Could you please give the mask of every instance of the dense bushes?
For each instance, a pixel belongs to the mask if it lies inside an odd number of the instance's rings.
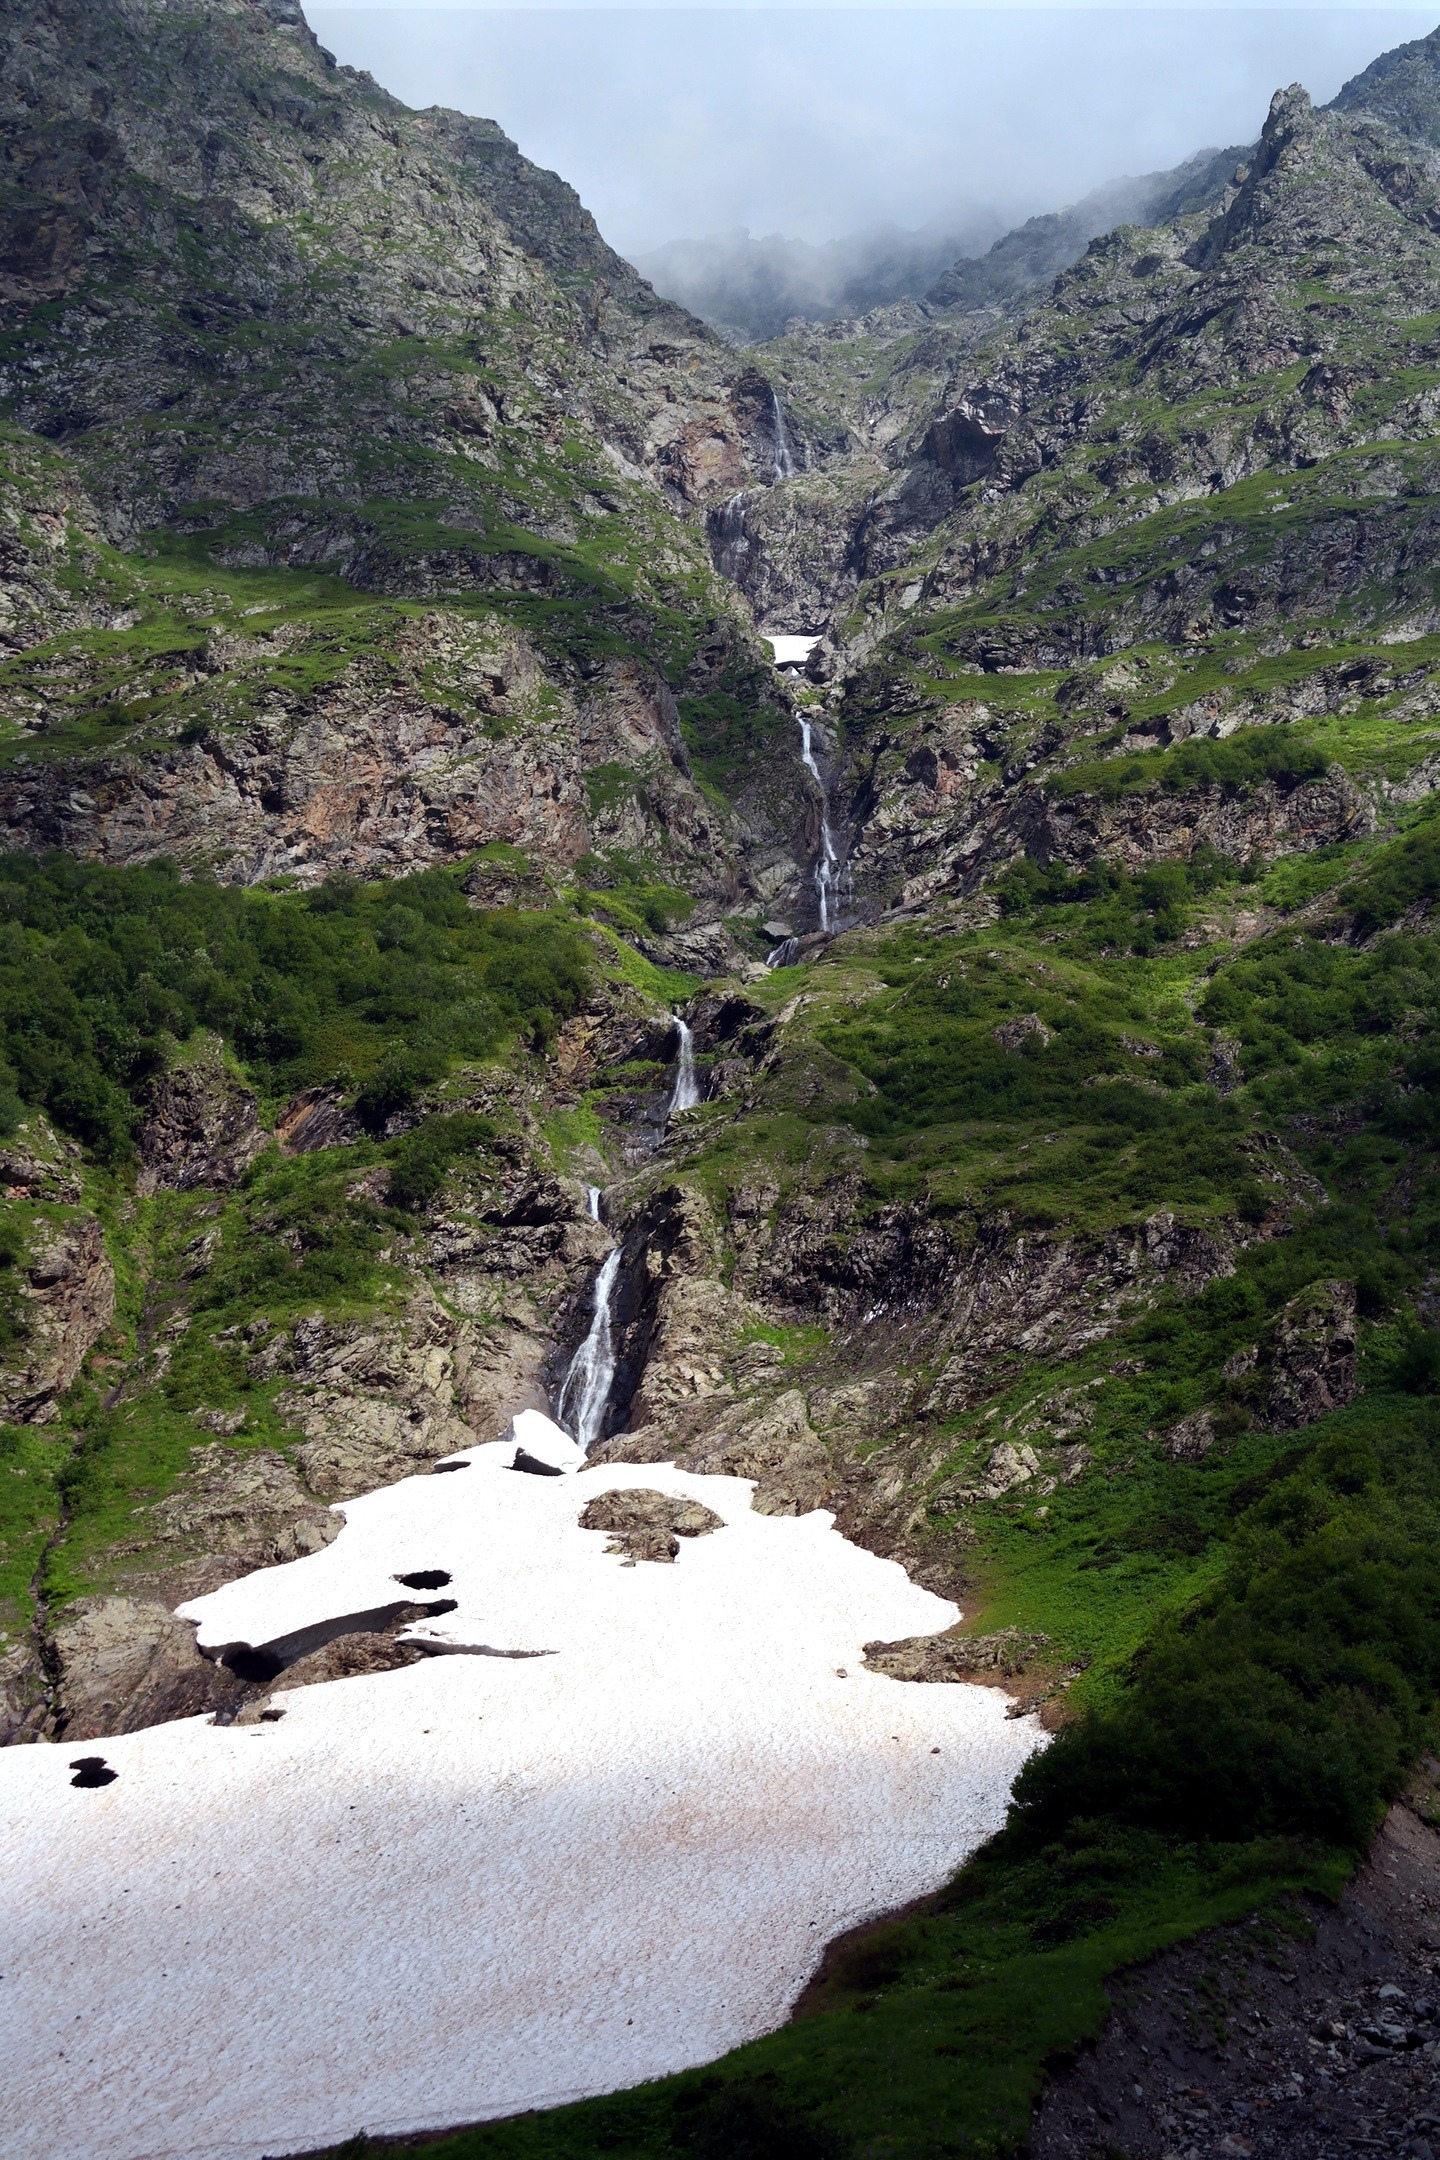
[[[1269,779],[1285,790],[1325,775],[1329,764],[1323,753],[1290,725],[1279,724],[1266,727],[1244,728],[1225,738],[1196,737],[1166,751],[1150,751],[1070,768],[1049,783],[1056,792],[1093,794],[1108,801],[1157,783],[1163,793],[1178,794],[1200,787],[1220,786],[1244,792]]]
[[[1026,857],[1009,867],[994,887],[1005,916],[1020,917],[1055,907],[1066,910],[1066,930],[1085,952],[1132,951],[1144,957],[1179,937],[1191,919],[1193,903],[1227,882],[1252,875],[1247,869],[1209,848],[1199,848],[1188,860],[1156,862],[1135,875],[1118,863],[1098,859],[1076,874],[1058,863],[1042,868]]]
[[[1076,1821],[1103,1819],[1161,1830],[1173,1837],[1238,1841],[1278,1834],[1359,1848],[1426,1736],[1440,1682],[1439,1418],[1425,1410],[1357,1411],[1275,1485],[1243,1518],[1224,1580],[1192,1610],[1158,1629],[1129,1683],[1109,1705],[1093,1710],[1027,1766],[1016,1789],[1016,1826],[1028,1839],[1052,1839]]]
[[[583,1002],[589,988],[583,947],[575,932],[551,917],[471,909],[453,872],[435,870],[379,886],[338,877],[307,893],[245,890],[206,879],[185,880],[166,862],[123,871],[52,858],[0,858],[0,1111],[13,1123],[21,1101],[41,1106],[108,1160],[126,1154],[140,1093],[173,1044],[205,1026],[221,1032],[264,1091],[280,1094],[335,1078],[361,1088],[362,1110],[376,1122],[444,1072],[451,1057],[489,1055],[515,1034],[540,1043]]]

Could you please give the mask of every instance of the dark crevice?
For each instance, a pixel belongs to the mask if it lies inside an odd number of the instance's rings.
[[[455,1655],[499,1658],[516,1660],[554,1656],[559,1653],[550,1649],[508,1649],[482,1644],[462,1644],[419,1641],[414,1646],[428,1656],[444,1656]]]
[[[543,1462],[533,1456],[522,1447],[517,1449],[516,1456],[509,1468],[513,1471],[548,1477],[557,1477],[565,1474],[561,1468]]]
[[[416,1590],[432,1590],[446,1587],[452,1582],[452,1576],[448,1571],[436,1568],[419,1570],[397,1575],[392,1579],[404,1586]]]
[[[339,1616],[260,1645],[234,1643],[202,1653],[217,1661],[241,1681],[263,1684],[274,1679],[293,1664],[345,1636],[388,1632],[396,1623],[434,1617],[458,1609],[455,1599],[440,1599],[421,1604],[399,1601],[366,1611]]]

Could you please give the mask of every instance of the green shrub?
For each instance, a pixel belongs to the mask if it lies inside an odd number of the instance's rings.
[[[1055,792],[1067,794],[1087,793],[1108,801],[1156,785],[1166,794],[1181,794],[1197,788],[1223,786],[1246,793],[1268,779],[1287,789],[1326,774],[1329,760],[1299,730],[1285,723],[1270,726],[1243,728],[1226,738],[1191,738],[1172,750],[1139,752],[1126,757],[1091,762],[1060,773],[1046,784]]]
[[[450,1167],[459,1159],[482,1149],[495,1138],[495,1126],[489,1118],[469,1113],[427,1118],[396,1143],[391,1159],[389,1195],[396,1205],[409,1211],[420,1211],[440,1190]]]
[[[589,994],[587,956],[577,932],[553,917],[470,907],[454,871],[433,870],[380,886],[338,875],[309,893],[248,890],[204,878],[184,879],[169,862],[117,870],[59,858],[0,857],[0,1046],[14,1081],[0,1068],[0,1128],[17,1099],[43,1107],[106,1161],[125,1157],[147,1085],[181,1041],[203,1026],[220,1032],[265,1092],[278,1096],[333,1079],[360,1083],[363,1114],[377,1126],[461,1057],[489,1057],[517,1035],[541,1046]]]
[[[1112,1703],[1092,1710],[1025,1767],[1015,1791],[1015,1823],[1026,1840],[1045,1843],[1078,1821],[1102,1820],[1151,1828],[1173,1837],[1238,1841],[1278,1834],[1359,1850],[1426,1736],[1440,1689],[1440,1545],[1436,1538],[1435,1479],[1440,1423],[1428,1412],[1418,1428],[1430,1474],[1405,1505],[1363,1430],[1324,1439],[1247,1514],[1222,1583],[1185,1614],[1158,1627],[1129,1683]]]

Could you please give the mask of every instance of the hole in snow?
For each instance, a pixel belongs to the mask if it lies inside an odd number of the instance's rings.
[[[550,1477],[561,1476],[565,1474],[560,1468],[540,1461],[522,1447],[517,1449],[515,1459],[509,1467],[513,1470],[530,1474]]]
[[[103,1757],[93,1756],[73,1760],[69,1766],[75,1774],[70,1781],[73,1787],[88,1789],[106,1786],[117,1778],[118,1772],[108,1766]]]
[[[440,1462],[433,1465],[431,1474],[442,1474],[464,1470],[470,1466],[467,1460]]]
[[[423,1569],[394,1576],[395,1581],[409,1588],[419,1590],[431,1590],[448,1586],[452,1580],[451,1573],[442,1569]]]
[[[247,1682],[260,1683],[276,1678],[284,1669],[286,1659],[267,1649],[238,1645],[232,1647],[222,1654],[220,1661],[236,1678]]]

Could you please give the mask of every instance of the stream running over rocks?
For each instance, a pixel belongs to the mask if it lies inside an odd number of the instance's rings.
[[[815,780],[820,793],[821,809],[820,846],[813,872],[818,904],[819,928],[823,933],[834,927],[837,919],[841,877],[841,869],[828,816],[828,788],[813,752],[811,723],[802,716],[799,720],[803,762]]]
[[[600,1437],[614,1379],[615,1357],[611,1304],[622,1252],[618,1244],[604,1260],[594,1283],[591,1327],[572,1359],[559,1393],[557,1411],[560,1422],[572,1435],[576,1443],[586,1454]]]
[[[693,1033],[687,1022],[677,1014],[674,1021],[678,1032],[678,1045],[675,1076],[667,1113],[668,1118],[696,1107],[701,1100],[695,1064]]]
[[[617,1244],[598,1269],[592,1292],[592,1316],[589,1330],[569,1363],[556,1400],[556,1417],[586,1454],[602,1436],[615,1376],[616,1360],[612,1309],[622,1253]],[[676,1013],[677,1047],[674,1076],[665,1114],[667,1119],[697,1106],[701,1100],[692,1029],[682,1016]],[[587,1204],[591,1220],[601,1222],[601,1188],[587,1185]]]

